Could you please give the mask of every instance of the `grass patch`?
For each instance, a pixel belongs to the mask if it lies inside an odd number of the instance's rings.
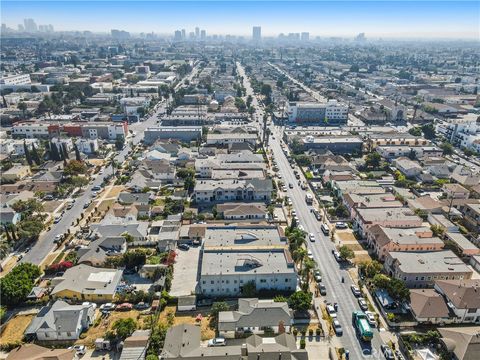
[[[0,346],[3,347],[8,346],[8,344],[18,343],[22,341],[24,332],[34,317],[34,315],[20,315],[14,317],[6,323],[5,329],[0,338]]]

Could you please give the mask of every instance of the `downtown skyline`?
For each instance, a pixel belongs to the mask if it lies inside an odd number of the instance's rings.
[[[309,32],[311,36],[334,36],[349,37],[365,32],[369,38],[426,39],[479,39],[479,19],[478,2],[467,1],[461,2],[439,1],[406,2],[388,1],[332,1],[304,2],[278,1],[252,2],[226,1],[144,1],[140,2],[124,1],[116,2],[114,8],[111,1],[84,2],[70,1],[2,1],[2,22],[14,30],[26,18],[33,18],[39,23],[53,24],[57,31],[89,31],[103,33],[109,33],[112,28],[128,31],[134,34],[144,32],[171,36],[176,29],[187,29],[187,33],[194,30],[196,26],[207,30],[207,34],[232,35],[251,37],[252,26],[261,26],[263,37],[277,37],[280,33]]]

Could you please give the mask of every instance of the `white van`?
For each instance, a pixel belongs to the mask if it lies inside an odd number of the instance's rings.
[[[324,223],[322,223],[321,228],[322,232],[326,235],[328,236],[329,234],[329,227]]]

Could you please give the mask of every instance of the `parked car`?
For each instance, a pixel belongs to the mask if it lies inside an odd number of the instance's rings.
[[[144,302],[139,302],[138,304],[134,305],[134,308],[138,310],[144,310],[149,308],[150,306],[150,305]]]
[[[318,283],[322,282],[322,276],[319,274],[315,274],[314,277],[315,281]]]
[[[381,350],[383,354],[387,360],[394,360],[394,354],[392,350],[388,345],[384,344],[381,345]]]
[[[74,204],[74,202],[69,202],[66,207],[67,210],[71,210],[69,209],[73,208]]]
[[[327,294],[326,286],[322,284],[320,284],[318,285],[320,293],[320,294],[324,296]]]
[[[190,246],[186,244],[179,244],[178,247],[179,249],[184,250],[186,251],[190,249]]]
[[[335,258],[337,261],[338,262],[340,262],[342,260],[339,252],[337,251],[333,251],[333,254]]]
[[[86,349],[85,345],[75,345],[68,348],[69,349],[74,349],[77,356],[82,356],[86,354]]]
[[[312,233],[309,234],[309,239],[311,242],[315,242],[315,235]]]
[[[113,311],[115,308],[116,307],[115,304],[111,303],[105,303],[100,306],[100,311],[104,312]]]
[[[132,310],[133,306],[132,304],[128,303],[121,303],[123,304],[119,304],[116,308],[117,311],[127,311]]]
[[[398,360],[405,360],[405,358],[401,352],[399,351],[401,350],[395,350],[395,355],[397,359]]]
[[[54,243],[59,243],[61,242],[63,238],[63,234],[60,234],[56,235],[54,239]]]
[[[289,188],[292,189],[293,189],[293,183],[289,183]]]
[[[329,234],[329,227],[324,223],[322,223],[321,228],[321,229],[324,234],[324,235],[328,236]]]
[[[57,217],[56,215],[53,222],[56,224],[59,222],[60,222],[60,221],[62,217],[61,215],[57,215]]]
[[[310,249],[309,251],[308,249],[307,254],[308,258],[313,260],[314,256],[313,258],[313,254]]]
[[[335,225],[336,228],[339,229],[344,229],[348,228],[347,224],[343,222],[337,222]]]
[[[225,338],[217,337],[219,338],[210,339],[208,342],[208,346],[211,347],[226,346],[226,342]]]
[[[88,208],[90,206],[91,202],[91,200],[90,200],[86,202],[83,206],[84,209]]]
[[[337,336],[339,336],[343,335],[343,331],[342,327],[340,323],[337,319],[334,319],[332,323],[334,330]]]
[[[92,187],[92,191],[100,191],[101,189],[102,188],[98,185]]]
[[[329,304],[326,306],[326,310],[330,317],[335,318],[337,317],[337,315],[334,307],[330,304]]]
[[[351,290],[355,297],[357,297],[361,296],[361,292],[359,288],[357,286],[353,285],[351,285]]]
[[[376,327],[377,325],[376,318],[375,320],[375,315],[374,313],[369,311],[365,311],[366,317],[367,315],[367,320],[371,326]]]
[[[365,311],[368,310],[368,306],[366,302],[363,298],[359,298],[358,301],[358,303],[361,309]]]

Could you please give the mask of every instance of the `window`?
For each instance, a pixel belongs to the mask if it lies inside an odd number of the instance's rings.
[[[266,279],[260,279],[261,284],[262,283],[265,283],[266,281]]]
[[[71,332],[67,332],[67,336],[70,337],[72,336]]]
[[[214,282],[215,281],[211,280],[211,284],[214,284]]]

